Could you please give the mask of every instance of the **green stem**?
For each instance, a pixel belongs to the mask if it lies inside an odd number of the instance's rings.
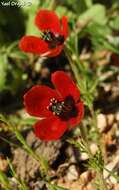
[[[68,49],[65,48],[65,53],[69,61],[69,63],[73,72],[74,75],[78,85],[80,80],[79,73],[77,71],[77,67],[75,63],[76,62],[73,62],[70,52],[69,53]],[[88,151],[90,155],[91,154],[89,146],[89,141],[88,143],[87,135],[85,130],[81,125],[80,128],[82,138],[86,145]]]
[[[87,137],[87,133],[84,127],[85,126],[80,125],[80,130],[81,136],[83,140],[83,142],[87,151],[89,158],[92,158],[92,154],[90,149],[89,142]]]
[[[77,67],[75,63],[74,64],[71,56],[67,48],[64,49],[66,57],[68,58],[69,62],[70,65],[74,75],[77,82],[78,83],[80,79],[79,74],[77,71]]]
[[[73,62],[70,52],[69,53],[68,49],[65,48],[65,53],[68,59],[73,72],[76,79],[78,86],[79,84],[80,78],[79,76],[79,72],[78,74],[77,69],[78,59],[76,55],[76,62]],[[86,131],[85,131],[84,127],[80,125],[80,128],[81,136],[84,142],[84,144],[88,153],[89,157],[89,159],[92,159],[93,156],[90,150],[89,144]],[[92,107],[90,110],[93,121],[96,131],[98,135],[98,145],[99,149],[101,150],[100,140],[100,136],[99,135],[100,135],[97,127],[97,123],[94,110]],[[98,177],[101,189],[102,190],[106,190],[106,186],[103,176],[103,170],[100,170],[100,172],[97,172],[97,177]],[[83,74],[84,72],[84,71],[82,67],[80,68],[79,66],[80,72],[81,70]]]
[[[49,169],[48,165],[46,161],[41,155],[37,155],[25,141],[25,140],[21,134],[18,129],[9,122],[7,120],[4,116],[0,115],[0,120],[6,124],[12,132],[13,130],[17,138],[23,146],[23,147],[32,157],[38,161],[41,167],[41,174],[43,177],[45,173],[46,180],[49,181],[50,181],[50,176],[48,174]]]
[[[74,75],[76,79],[78,85],[79,85],[79,81],[81,80],[79,76],[79,73],[77,71],[77,67],[75,62],[73,62],[70,52],[66,49],[65,48],[65,53],[69,61],[71,67]],[[80,125],[80,129],[82,140],[83,138],[83,143],[85,144],[86,148],[87,151],[90,157],[92,157],[92,155],[90,149],[88,140],[87,136],[86,131],[82,125]]]
[[[94,125],[97,136],[97,142],[98,146],[100,149],[100,151],[101,149],[104,155],[104,147],[101,141],[101,135],[97,126],[97,120],[95,112],[93,107],[93,105],[90,109],[91,116],[93,121],[93,125]]]
[[[92,118],[94,127],[95,127],[96,132],[98,136],[97,138],[97,142],[99,149],[101,152],[102,158],[103,156],[103,152],[104,154],[103,147],[102,143],[100,139],[101,139],[101,134],[100,136],[99,130],[97,126],[97,122],[96,115],[94,111],[94,110],[93,106],[91,109],[90,107],[90,111]],[[103,175],[103,170],[99,170],[101,171],[97,172],[97,177],[98,177],[101,190],[107,190],[105,181]]]
[[[10,183],[6,175],[1,171],[0,172],[0,182],[2,186],[5,190],[12,190],[11,184]]]
[[[103,174],[100,170],[100,172],[96,172],[98,173],[96,174],[99,181],[100,189],[103,190],[107,190],[106,184],[103,176]]]

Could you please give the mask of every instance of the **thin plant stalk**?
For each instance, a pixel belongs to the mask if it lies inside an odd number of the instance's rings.
[[[17,128],[14,126],[8,121],[7,120],[4,116],[0,115],[0,120],[6,124],[12,132],[13,130],[17,138],[21,143],[22,144],[24,149],[36,160],[38,161],[41,167],[41,175],[43,176],[45,175],[47,181],[50,181],[50,176],[48,174],[49,168],[48,164],[44,158],[40,155],[37,155],[25,141],[25,140]]]
[[[77,70],[77,66],[81,64],[79,64],[77,65],[78,60],[77,59],[77,54],[76,57],[76,61],[73,62],[70,52],[69,53],[68,49],[65,49],[65,53],[68,59],[74,75],[78,85],[79,85],[79,81],[82,79],[79,77],[79,74]],[[89,144],[86,131],[80,124],[80,128],[81,136],[83,140],[84,144],[86,147],[86,149],[88,153],[89,159],[92,159],[93,156],[90,150]],[[96,171],[97,175],[98,180],[99,178],[99,183],[101,190],[105,190],[107,189],[106,186],[103,176],[103,169],[102,171],[100,170],[99,169],[97,173]],[[97,138],[99,149],[101,150],[99,138],[99,132],[97,126],[96,120],[95,118],[94,111],[91,107],[91,115],[95,125],[96,131],[98,135],[98,140]],[[78,68],[82,70],[83,69],[82,67]]]

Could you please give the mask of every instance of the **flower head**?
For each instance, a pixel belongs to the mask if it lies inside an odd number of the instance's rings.
[[[62,71],[56,71],[56,72],[52,74],[51,78],[52,82],[54,85],[55,89],[52,89],[46,86],[42,86],[42,85],[39,86],[37,85],[31,88],[24,96],[24,103],[26,110],[30,115],[38,117],[42,117],[43,119],[38,121],[34,126],[36,136],[40,138],[42,140],[55,140],[59,138],[67,131],[71,129],[76,125],[79,124],[83,116],[84,112],[84,106],[80,99],[80,91],[70,77]]]
[[[42,56],[46,56],[51,57],[57,56],[61,52],[63,48],[64,42],[68,35],[68,24],[67,17],[64,16],[63,15],[61,25],[58,17],[54,11],[46,10],[47,9],[43,9],[39,11],[38,12],[35,18],[35,25],[39,28],[42,33],[42,37],[30,36],[24,36],[20,41],[19,46],[22,51],[29,53],[38,54]]]

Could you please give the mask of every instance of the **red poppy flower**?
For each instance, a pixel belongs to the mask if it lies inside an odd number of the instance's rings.
[[[115,66],[119,66],[119,56],[113,53],[111,56],[112,61]]]
[[[62,51],[65,39],[67,38],[68,34],[68,24],[67,17],[64,16],[63,15],[61,25],[58,17],[55,13],[54,11],[47,10],[43,9],[38,12],[35,18],[35,25],[39,28],[42,33],[42,37],[30,36],[24,36],[20,41],[19,46],[22,51],[35,54],[39,54],[43,56],[53,57],[58,55]]]
[[[40,138],[42,140],[55,140],[59,138],[68,130],[72,129],[75,125],[79,124],[84,114],[84,107],[83,102],[80,101],[80,91],[70,77],[67,75],[62,71],[56,71],[56,72],[52,74],[51,79],[56,89],[52,89],[46,86],[38,86],[38,85],[31,88],[24,96],[24,103],[26,110],[30,115],[38,117],[42,117],[43,119],[38,121],[34,126],[36,136]]]

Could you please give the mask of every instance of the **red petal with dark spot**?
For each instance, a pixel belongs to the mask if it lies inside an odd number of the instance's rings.
[[[43,11],[43,9],[39,11],[36,16],[35,21],[36,26],[42,31],[44,31],[48,30],[52,32],[59,33],[61,33],[60,24],[59,18],[58,17],[55,13],[54,11],[46,10],[44,9]]]
[[[47,141],[52,140],[56,140],[60,138],[65,132],[67,129],[67,123],[62,121],[56,117],[55,116],[53,117],[44,119],[40,121],[39,121],[34,125],[35,131],[36,136],[42,140],[46,140]]]
[[[78,88],[71,78],[66,74],[64,74],[66,73],[62,71],[58,71],[54,73],[53,73],[51,77],[52,82],[54,85],[56,89],[62,96],[64,98],[68,96],[72,96],[76,102],[79,100],[80,96],[80,92]]]
[[[24,36],[20,41],[19,46],[21,50],[25,52],[37,54],[41,54],[45,53],[49,51],[48,44],[43,40],[37,37],[33,36]]]
[[[83,102],[79,102],[81,103],[76,104],[77,114],[78,115],[72,118],[70,118],[69,122],[70,126],[69,124],[69,130],[73,128],[77,125],[79,124],[82,119],[84,115],[84,106]]]
[[[68,20],[66,16],[63,16],[62,19],[62,33],[65,39],[67,38],[68,34]]]
[[[59,97],[56,91],[46,86],[37,86],[39,85],[32,87],[24,96],[24,103],[26,110],[29,114],[33,116],[42,117],[53,116],[53,113],[47,109],[48,104],[49,105],[51,97],[52,98],[60,99],[59,98]]]
[[[53,57],[58,56],[61,52],[63,48],[63,44],[62,46],[58,46],[58,47],[49,51],[49,54],[46,55],[49,57]]]

